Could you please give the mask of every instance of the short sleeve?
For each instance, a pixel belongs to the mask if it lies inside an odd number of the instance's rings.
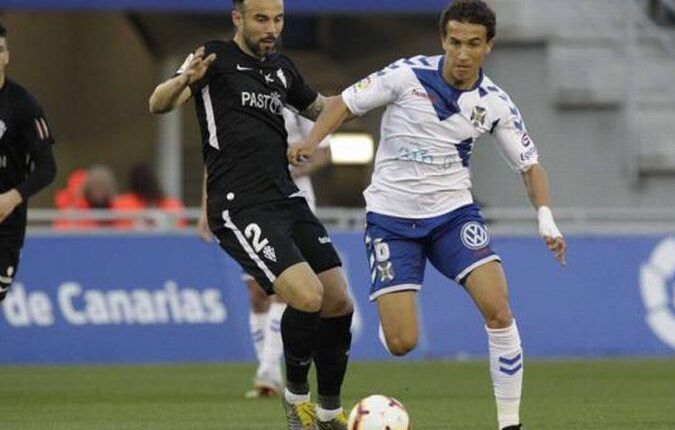
[[[306,83],[303,77],[292,62],[288,60],[290,64],[291,70],[293,77],[290,88],[288,89],[287,98],[287,103],[295,108],[299,112],[301,112],[308,108],[316,99],[318,97],[318,93]]]
[[[409,71],[407,68],[388,69],[372,74],[349,87],[342,92],[341,96],[344,102],[352,113],[359,116],[363,115],[369,111],[389,104],[395,101],[399,96],[400,92],[401,82]]]
[[[538,163],[538,151],[533,141],[528,133],[523,119],[515,105],[511,103],[507,106],[505,106],[493,131],[499,149],[502,154],[510,166],[514,171],[523,172],[533,165]]]

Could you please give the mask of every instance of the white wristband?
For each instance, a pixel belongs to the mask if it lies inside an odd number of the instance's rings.
[[[545,206],[538,207],[537,218],[538,216],[538,232],[541,237],[546,237],[553,238],[562,237],[562,234],[558,228],[555,222],[551,211],[549,207]]]

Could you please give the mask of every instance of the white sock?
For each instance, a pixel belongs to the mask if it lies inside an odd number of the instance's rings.
[[[266,323],[268,318],[268,312],[256,313],[251,310],[249,312],[249,318],[250,334],[258,363],[262,363],[262,358]]]
[[[330,421],[337,417],[341,413],[343,409],[341,407],[337,409],[331,410],[324,409],[317,405],[316,408],[316,412],[318,420],[324,422]]]
[[[271,379],[275,382],[282,383],[282,368],[283,344],[281,334],[281,320],[287,304],[272,302],[269,309],[264,331],[264,336],[260,368],[261,374]]]
[[[520,423],[519,410],[522,390],[523,368],[523,354],[518,330],[515,319],[510,327],[502,329],[491,329],[486,327],[489,343],[489,350],[490,370],[496,401],[499,425],[500,429]]]
[[[284,390],[284,395],[287,401],[293,404],[303,403],[306,402],[310,401],[310,395],[309,393],[305,394],[295,394],[290,391],[286,388]]]

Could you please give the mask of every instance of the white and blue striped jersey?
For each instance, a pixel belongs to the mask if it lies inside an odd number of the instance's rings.
[[[342,92],[342,98],[352,114],[361,115],[378,107],[387,106],[382,118],[380,139],[371,183],[364,193],[368,211],[405,218],[428,218],[443,214],[472,202],[469,164],[474,144],[478,138],[486,133],[493,134],[501,152],[514,171],[524,171],[538,162],[538,152],[528,133],[520,113],[507,94],[482,73],[475,86],[468,90],[459,90],[449,85],[442,77],[444,56],[419,56],[409,59],[402,59],[356,83]]]

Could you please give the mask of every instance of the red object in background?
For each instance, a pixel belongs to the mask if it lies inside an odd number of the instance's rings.
[[[135,193],[127,193],[117,196],[113,202],[112,210],[122,212],[136,212],[149,209],[158,209],[172,215],[172,223],[171,227],[186,227],[188,224],[183,215],[184,206],[180,200],[169,197],[160,198],[157,202],[147,202]],[[121,215],[118,220],[114,224],[115,228],[126,229],[140,229],[158,227],[151,219],[146,220],[132,219],[123,219]]]
[[[65,213],[72,210],[80,211],[89,209],[90,208],[84,196],[84,187],[87,180],[88,174],[87,170],[81,168],[73,171],[69,176],[67,182],[66,187],[57,191],[54,198],[55,207]],[[97,227],[96,221],[88,220],[70,220],[67,215],[63,218],[60,218],[54,221],[53,228],[59,230],[88,229]]]

